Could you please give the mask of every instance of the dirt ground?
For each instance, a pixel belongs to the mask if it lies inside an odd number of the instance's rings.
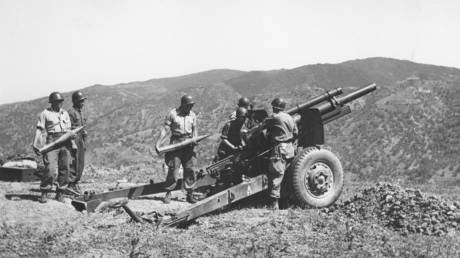
[[[98,234],[97,229],[102,228],[113,228],[131,222],[130,217],[120,209],[102,209],[95,213],[79,212],[71,205],[71,196],[66,196],[63,203],[54,200],[55,193],[50,193],[50,200],[44,204],[39,203],[38,199],[40,195],[38,182],[0,182],[0,237],[0,253],[0,257],[23,256],[47,256],[52,255],[44,250],[34,247],[39,242],[45,242],[70,237],[74,240],[84,239],[93,233]],[[128,205],[133,211],[147,214],[154,211],[164,214],[174,213],[190,205],[185,201],[185,197],[181,191],[175,191],[172,197],[172,202],[168,205],[163,204],[161,195],[152,195],[129,201]],[[127,254],[108,249],[101,250],[82,249],[80,254],[72,255],[87,257],[104,257],[123,256]],[[108,189],[116,187],[128,187],[135,184],[119,184],[115,183],[97,187]],[[24,233],[30,240],[25,246],[21,247],[19,241],[15,243]],[[63,236],[59,233],[64,229],[71,229],[72,234]],[[82,184],[82,188],[90,188],[92,183]],[[17,249],[26,250],[18,253]]]
[[[303,210],[298,208],[276,211],[269,210],[258,204],[236,208],[232,208],[200,218],[186,228],[158,228],[154,225],[134,223],[122,209],[108,209],[95,213],[79,212],[74,209],[68,198],[62,203],[52,200],[45,204],[38,203],[39,183],[20,183],[0,182],[0,257],[184,257],[296,257],[301,256],[324,257],[372,256],[381,257],[408,256],[441,257],[454,257],[460,254],[460,234],[454,231],[444,236],[427,236],[420,234],[412,234],[404,236],[386,227],[372,221],[356,221],[340,213],[326,214],[319,210]],[[128,206],[134,211],[148,213],[155,211],[164,214],[176,212],[188,206],[183,193],[178,191],[173,193],[173,202],[168,205],[162,204],[161,195],[148,196],[129,201]],[[458,186],[452,186],[441,191],[437,188],[425,186],[421,190],[435,192],[441,198],[460,201],[460,190]],[[347,182],[339,202],[342,203],[372,183]],[[83,189],[92,189],[96,188],[100,191],[116,187],[117,183],[103,183],[98,180],[89,179],[82,184]],[[141,183],[136,179],[128,178],[129,182]],[[119,183],[118,187],[130,186]]]
[[[71,196],[66,196],[63,203],[54,200],[55,192],[49,194],[50,200],[44,204],[39,203],[38,199],[40,195],[38,182],[26,182],[22,183],[14,182],[0,182],[0,214],[2,224],[10,226],[21,225],[27,225],[37,227],[53,227],[61,221],[86,219],[90,218],[93,214],[89,214],[85,211],[79,213],[71,204]],[[128,206],[134,211],[147,213],[155,211],[164,214],[175,213],[189,205],[185,200],[184,194],[180,191],[175,191],[172,195],[172,202],[167,205],[162,202],[163,194],[139,197],[138,199],[128,201]],[[128,187],[127,184],[118,184],[118,188]],[[104,212],[109,213],[109,208],[104,208]],[[128,185],[133,187],[134,184]]]

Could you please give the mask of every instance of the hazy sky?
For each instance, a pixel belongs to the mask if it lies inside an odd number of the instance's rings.
[[[380,56],[411,60],[417,62],[460,67],[460,0],[425,1],[407,0],[304,1],[196,0],[171,1],[107,0],[84,0],[80,1],[62,0],[0,0],[0,104],[31,99],[48,95],[52,91],[69,91],[95,84],[111,84],[187,74],[211,69],[224,68],[247,70],[263,70],[295,67],[315,63],[335,63],[353,59]]]

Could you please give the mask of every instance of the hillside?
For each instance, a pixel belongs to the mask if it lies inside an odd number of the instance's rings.
[[[81,89],[90,97],[86,107],[90,116],[88,164],[116,167],[122,165],[151,164],[155,167],[161,166],[162,158],[150,155],[148,148],[152,147],[167,110],[177,106],[180,96],[186,93],[193,95],[197,102],[195,109],[199,115],[199,133],[212,133],[212,137],[198,147],[200,164],[208,163],[215,152],[221,127],[234,107],[238,96],[247,95],[260,107],[267,107],[274,96],[284,96],[292,106],[332,88],[343,87],[346,92],[374,81],[378,84],[378,90],[353,104],[353,114],[327,125],[327,142],[340,157],[347,172],[369,179],[398,177],[425,180],[435,177],[453,178],[459,181],[460,167],[459,155],[460,109],[460,69],[442,67],[386,58],[370,58],[335,64],[322,64],[308,65],[292,69],[246,72],[230,70],[215,70],[183,76],[120,84],[112,86],[97,85]],[[9,122],[0,124],[0,152],[4,157],[16,153],[31,152],[31,144],[37,115],[48,105],[46,97],[30,101],[0,106],[0,120]],[[65,107],[70,105],[70,93],[65,93]]]

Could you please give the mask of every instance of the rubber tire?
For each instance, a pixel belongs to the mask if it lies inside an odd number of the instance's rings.
[[[323,208],[332,205],[339,197],[343,188],[343,171],[341,163],[337,156],[327,149],[318,147],[307,147],[298,153],[292,162],[291,167],[290,183],[292,187],[292,193],[295,200],[301,207],[308,207]],[[320,198],[310,193],[305,184],[305,179],[308,167],[312,166],[315,162],[322,162],[327,165],[331,169],[333,176],[333,185],[331,190],[324,196]]]

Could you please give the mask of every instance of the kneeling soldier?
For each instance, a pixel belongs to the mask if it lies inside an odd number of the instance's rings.
[[[70,157],[71,141],[69,140],[64,143],[57,146],[43,156],[44,163],[47,169],[45,173],[42,177],[40,186],[41,192],[41,198],[38,200],[42,203],[47,202],[48,192],[52,190],[53,184],[56,184],[56,200],[63,202],[63,192],[66,188],[68,182],[68,178]],[[57,92],[52,92],[49,97],[50,108],[45,109],[39,116],[38,122],[33,144],[33,148],[37,155],[40,155],[38,144],[43,132],[47,132],[46,144],[50,143],[56,140],[71,129],[71,122],[68,113],[62,107],[64,99],[61,94]]]
[[[240,97],[238,101],[238,105],[237,109],[240,108],[244,108],[248,110],[248,115],[249,113],[249,112],[252,108],[252,106],[249,99],[246,97]],[[234,110],[230,115],[229,119],[231,120],[235,120],[237,116],[236,117],[237,110]]]
[[[170,203],[171,191],[175,189],[179,175],[180,166],[182,165],[183,169],[183,177],[185,190],[187,191],[187,201],[190,203],[194,203],[198,201],[193,197],[193,193],[196,177],[194,170],[196,159],[196,155],[194,151],[194,144],[181,149],[169,152],[165,154],[165,161],[168,166],[168,173],[165,184],[166,194],[164,198],[164,203]],[[165,120],[165,124],[156,143],[157,150],[167,135],[167,131],[171,131],[170,144],[178,143],[197,136],[196,119],[195,113],[191,110],[194,104],[195,104],[191,96],[186,95],[181,98],[181,106],[170,111]]]
[[[236,110],[235,119],[230,121],[225,124],[222,130],[221,138],[222,140],[218,148],[217,154],[216,161],[224,158],[230,155],[243,148],[245,144],[244,140],[242,136],[242,130],[245,130],[247,126],[246,123],[247,121],[248,111],[245,107],[240,107]]]
[[[267,131],[268,139],[270,140],[274,147],[270,154],[268,173],[269,184],[268,188],[270,195],[270,204],[271,208],[276,209],[278,208],[278,203],[280,196],[280,191],[281,185],[287,165],[287,162],[294,157],[294,147],[293,142],[298,134],[298,128],[293,118],[288,114],[284,110],[286,106],[286,102],[280,98],[275,98],[272,102],[273,116],[268,125]]]

